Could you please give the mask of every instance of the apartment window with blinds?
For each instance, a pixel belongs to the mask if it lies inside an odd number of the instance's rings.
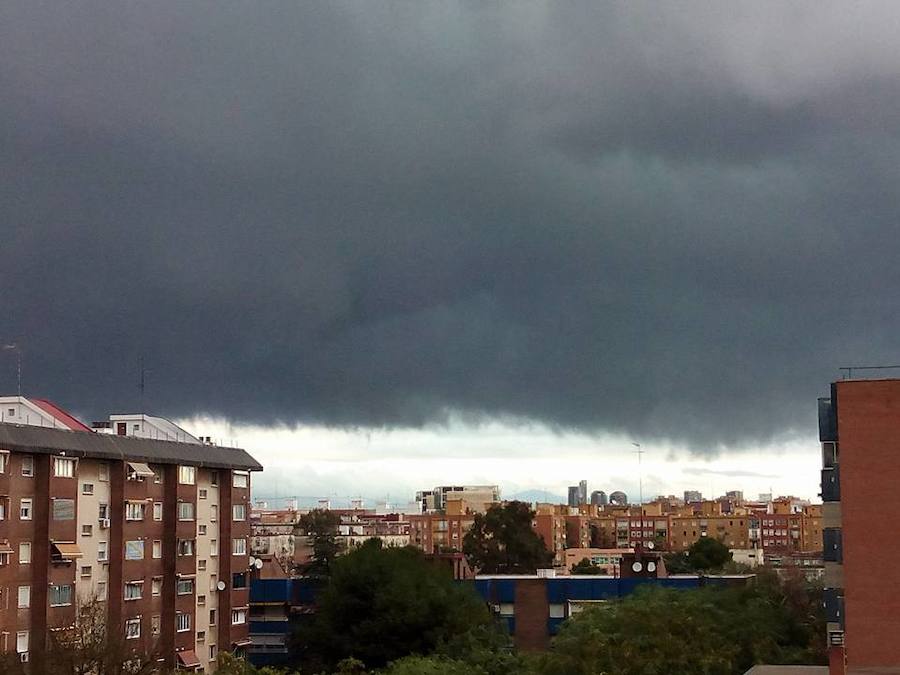
[[[104,562],[108,560],[108,545],[106,541],[99,541],[98,543],[97,556],[98,562]]]
[[[16,649],[17,653],[27,653],[29,649],[29,631],[19,631],[16,635]]]
[[[233,547],[233,555],[246,555],[247,550],[246,547],[246,539],[241,538],[237,538],[232,540]]]
[[[144,560],[144,542],[141,540],[131,540],[125,542],[125,560]]]
[[[184,521],[190,521],[194,520],[194,504],[191,502],[178,502],[178,514],[179,520]]]
[[[125,591],[124,600],[137,600],[142,598],[143,582],[129,582],[125,584]]]
[[[215,558],[218,554],[218,543],[216,539],[210,539],[210,556]]]
[[[31,563],[31,542],[21,542],[19,545],[19,564],[26,564]]]
[[[57,498],[52,500],[53,512],[53,520],[73,520],[75,517],[75,499],[67,499]]]
[[[21,472],[22,476],[27,477],[33,477],[34,473],[34,459],[32,455],[27,455],[22,457],[22,465]]]
[[[56,457],[54,459],[54,475],[57,477],[63,477],[70,478],[74,477],[76,460],[74,458]]]
[[[19,586],[18,589],[17,608],[21,609],[30,608],[30,594],[31,588],[28,584],[24,586]]]
[[[191,630],[191,615],[186,613],[178,613],[177,616],[177,632],[183,632]]]
[[[72,604],[72,585],[51,585],[49,594],[51,606],[66,606]]]
[[[244,521],[246,517],[246,509],[245,505],[241,504],[234,504],[233,507],[233,521]]]
[[[141,502],[126,502],[126,512],[125,516],[127,521],[140,521],[144,519],[146,505]]]
[[[162,540],[154,540],[152,544],[152,557],[155,559],[160,559],[162,556]]]
[[[163,520],[163,504],[159,502],[155,502],[153,505],[153,518],[155,521],[159,521]]]
[[[192,594],[194,589],[194,584],[193,579],[180,579],[177,581],[176,590],[177,594],[181,595]]]
[[[99,464],[98,472],[98,476],[99,480],[104,482],[109,481],[109,463],[103,462]]]
[[[232,625],[238,625],[246,623],[246,610],[242,609],[237,609],[232,611]]]
[[[0,451],[0,473],[6,473],[9,462],[9,453],[7,452]]]
[[[179,466],[178,472],[179,478],[179,483],[190,485],[195,485],[195,479],[196,469],[192,466]]]
[[[233,477],[233,486],[237,488],[247,488],[249,481],[249,477],[247,473],[241,472],[234,472]]]
[[[194,540],[178,540],[177,545],[178,556],[194,556]]]
[[[28,498],[20,499],[20,512],[19,514],[20,520],[32,520],[32,499]]]
[[[152,595],[157,596],[161,595],[162,585],[162,577],[153,577],[151,585]]]

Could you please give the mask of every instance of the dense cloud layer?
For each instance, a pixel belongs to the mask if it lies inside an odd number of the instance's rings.
[[[138,359],[149,364],[147,406],[164,414],[219,413],[244,422],[315,421],[338,425],[421,425],[453,410],[480,416],[518,416],[567,427],[687,441],[697,449],[763,439],[792,428],[811,433],[815,402],[840,365],[898,360],[900,56],[898,9],[833,3],[661,5],[418,3],[44,3],[21,0],[0,6],[0,339],[24,346],[26,389],[95,415],[138,406]],[[14,390],[12,357],[0,353],[1,389]]]

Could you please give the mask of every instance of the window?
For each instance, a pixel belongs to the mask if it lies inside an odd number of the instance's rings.
[[[82,494],[87,495],[93,495],[94,491],[94,483],[82,483]]]
[[[246,609],[236,609],[232,611],[232,625],[238,625],[246,623]]]
[[[6,520],[8,512],[8,498],[0,498],[0,520]]]
[[[217,611],[214,609],[210,609],[209,612],[209,624],[210,626],[214,626],[216,625],[217,615]]]
[[[109,464],[105,462],[100,462],[98,469],[98,476],[99,480],[104,482],[109,481]]]
[[[144,560],[144,542],[141,540],[131,540],[126,542],[125,551],[125,560]]]
[[[242,538],[237,538],[232,540],[232,551],[233,555],[246,555],[246,539]]]
[[[96,582],[96,598],[99,600],[106,600],[107,596],[107,582],[103,581]]]
[[[9,453],[4,451],[0,451],[0,473],[6,473],[7,468],[9,463]]]
[[[217,590],[216,585],[217,587],[217,576],[216,574],[212,574],[211,576],[210,574],[210,586],[209,588],[210,592],[215,593]]]
[[[19,564],[27,564],[31,562],[31,542],[21,542],[19,545]]]
[[[198,631],[196,637],[196,641],[199,642],[205,642],[205,631]]]
[[[125,591],[124,600],[136,600],[142,598],[143,581],[134,581],[125,583]]]
[[[233,487],[238,488],[248,488],[249,477],[246,472],[234,472],[233,477]]]
[[[82,536],[92,536],[92,527],[94,527],[90,524],[83,524],[82,526],[82,530],[81,532]]]
[[[215,487],[219,486],[218,485],[218,472],[217,470],[213,470],[210,474],[210,484]]]
[[[198,491],[198,498],[201,499],[206,499],[207,497],[207,489],[201,487]]]
[[[92,567],[90,566],[82,566],[81,569],[81,577],[84,578],[90,578],[92,575]]]
[[[126,502],[126,513],[125,517],[127,521],[140,521],[144,519],[145,508],[145,504],[141,502]]]
[[[206,535],[207,533],[207,526],[204,524],[200,524],[202,525],[198,525],[198,534],[201,535]]]
[[[157,484],[161,484],[163,481],[163,477],[162,470],[158,470],[154,471],[154,483]]]
[[[159,502],[155,502],[153,505],[153,519],[156,521],[161,521],[163,518],[163,504]]]
[[[157,559],[162,558],[162,544],[161,540],[154,540],[152,544],[152,558]]]
[[[18,586],[18,597],[17,608],[22,609],[30,607],[30,593],[31,587],[28,585]]]
[[[27,455],[22,457],[22,465],[21,472],[22,476],[29,477],[33,477],[34,473],[34,459],[32,455]]]
[[[161,595],[162,583],[162,577],[154,577],[151,582],[151,591],[153,596],[157,596]]]
[[[75,517],[75,499],[55,498],[52,502],[53,519],[62,521],[67,520],[73,520]]]
[[[241,504],[234,504],[233,507],[233,521],[244,521],[246,514],[246,509],[245,505]]]
[[[178,548],[177,548],[179,556],[194,556],[194,540],[178,540]]]
[[[216,645],[210,645],[209,648],[209,660],[214,662],[217,658],[217,649]]]
[[[217,520],[218,510],[218,506],[216,505],[211,505],[210,508],[210,521],[214,522]]]
[[[206,569],[207,564],[206,566],[207,561],[205,559],[203,560],[198,560],[197,565],[198,572],[199,571],[205,571]]]
[[[247,587],[247,574],[244,572],[233,573],[232,581],[232,585],[234,589],[241,589]]]
[[[191,630],[191,615],[186,613],[177,613],[177,632],[183,632]]]
[[[216,539],[210,539],[210,556],[215,558],[218,554],[218,545]]]
[[[57,477],[63,477],[70,478],[74,477],[76,460],[74,458],[58,457],[54,457],[54,475]]]
[[[51,606],[66,606],[72,604],[72,585],[51,585],[49,594]]]
[[[21,499],[20,502],[20,515],[19,513],[20,520],[32,520],[32,501],[31,497],[26,499]]]
[[[161,618],[159,615],[151,616],[151,634],[155,636],[159,635],[160,633]]]
[[[193,579],[178,579],[176,586],[176,591],[178,595],[192,594],[194,590],[194,583]]]
[[[127,619],[125,623],[125,635],[126,639],[134,639],[140,637],[141,629],[141,622],[140,618],[135,618],[131,619]]]
[[[194,504],[191,502],[178,502],[178,518],[182,521],[190,521],[194,520]]]
[[[195,467],[189,466],[179,466],[178,470],[179,482],[180,484],[195,485],[195,475],[196,471]]]
[[[109,512],[108,505],[104,503],[98,504],[98,519],[103,520],[109,519]]]
[[[29,631],[21,631],[16,633],[16,649],[17,653],[27,653],[29,649]]]
[[[198,595],[196,601],[198,606],[204,606],[206,601],[206,596],[204,595]]]
[[[106,541],[99,541],[98,544],[97,558],[98,562],[104,562],[108,560],[108,545]]]

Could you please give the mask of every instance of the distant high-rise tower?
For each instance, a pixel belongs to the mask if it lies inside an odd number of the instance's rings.
[[[687,504],[702,501],[702,495],[700,491],[694,490],[685,490],[684,493],[684,502]]]
[[[595,505],[604,506],[608,504],[608,498],[606,492],[602,491],[593,491],[591,494],[590,504]]]
[[[583,480],[579,482],[578,489],[578,503],[582,505],[588,503],[587,480]]]
[[[578,506],[579,500],[579,486],[568,486],[568,506],[573,507]]]
[[[609,503],[616,505],[628,505],[628,499],[626,493],[619,491],[613,491],[609,496]]]

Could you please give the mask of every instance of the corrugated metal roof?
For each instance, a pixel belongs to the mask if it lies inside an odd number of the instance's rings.
[[[131,437],[80,431],[72,431],[33,426],[0,423],[0,448],[16,451],[41,454],[53,454],[64,452],[72,456],[164,464],[180,464],[231,469],[262,470],[262,465],[242,449]]]
[[[68,428],[72,430],[85,431],[92,431],[92,429],[48,399],[28,398],[31,403],[49,414]]]

